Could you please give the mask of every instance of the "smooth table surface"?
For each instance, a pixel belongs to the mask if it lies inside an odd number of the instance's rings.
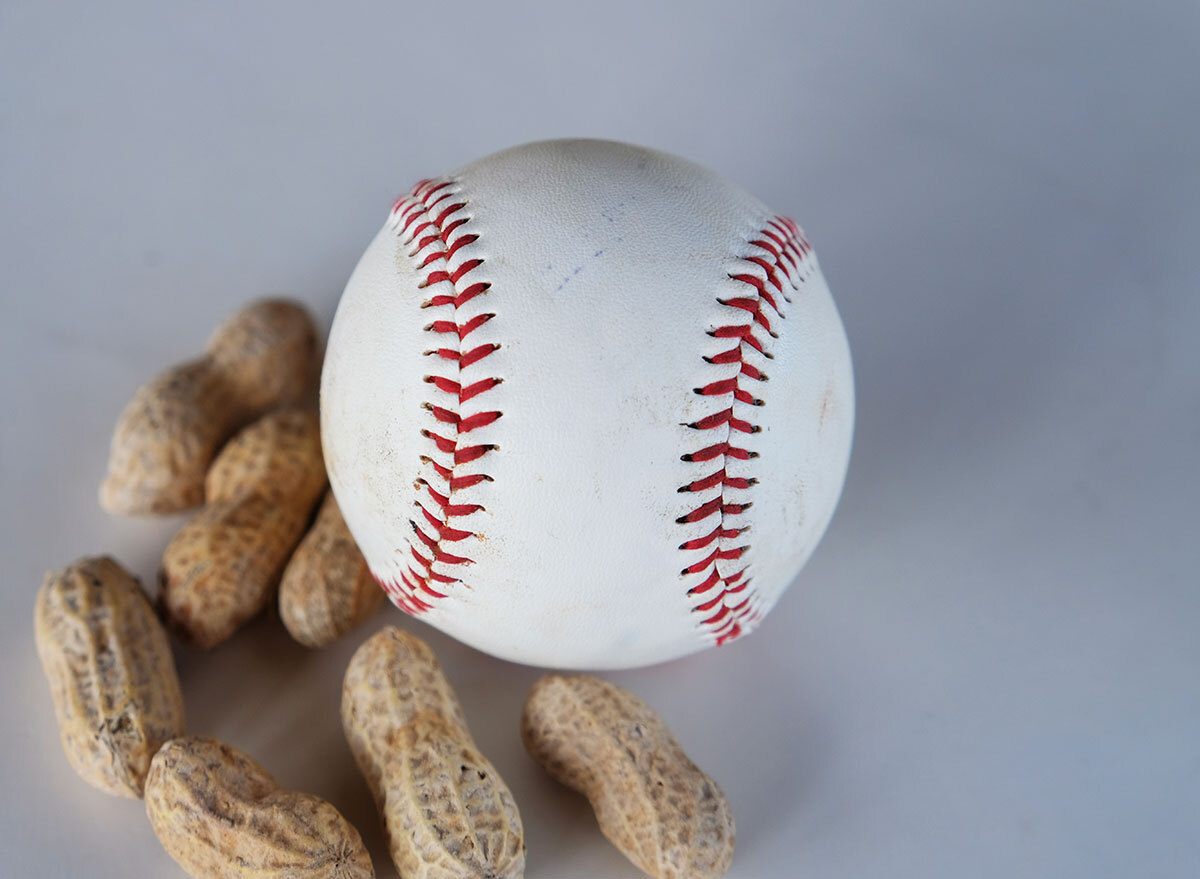
[[[152,585],[162,547],[181,522],[109,518],[94,501],[115,417],[140,381],[197,350],[221,317],[254,296],[281,291],[309,302],[326,327],[342,285],[397,192],[497,148],[546,136],[589,135],[628,140],[683,154],[719,170],[806,226],[838,303],[854,350],[859,405],[855,452],[841,508],[814,559],[757,634],[726,648],[661,666],[609,675],[655,705],[732,800],[739,830],[732,877],[1046,877],[1193,877],[1200,874],[1200,579],[1198,572],[1200,241],[1200,13],[1194,3],[1092,4],[829,3],[557,4],[54,4],[12,0],[0,5],[0,231],[5,317],[0,321],[2,506],[0,874],[15,876],[161,877],[181,874],[153,837],[140,802],[111,799],[83,785],[63,758],[32,638],[32,602],[44,571],[89,553],[112,553]],[[382,877],[395,875],[336,718],[341,674],[356,643],[386,621],[421,632],[445,663],[481,745],[516,793],[527,828],[529,879],[636,877],[637,871],[601,837],[586,802],[554,785],[522,752],[517,725],[521,702],[539,671],[491,660],[391,610],[325,652],[303,650],[268,616],[209,654],[178,650],[191,730],[216,735],[256,756],[286,785],[327,797],[363,831]]]

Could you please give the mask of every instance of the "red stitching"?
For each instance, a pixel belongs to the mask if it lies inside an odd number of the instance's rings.
[[[726,471],[726,461],[756,459],[759,453],[739,446],[740,436],[758,433],[762,427],[738,415],[736,403],[755,407],[765,405],[743,382],[767,382],[767,374],[747,358],[774,358],[762,336],[779,338],[773,321],[784,319],[779,297],[790,304],[789,290],[796,291],[804,279],[800,264],[812,250],[798,226],[786,217],[773,217],[747,244],[757,250],[740,257],[745,264],[745,271],[729,273],[728,278],[744,286],[736,296],[716,299],[721,305],[732,310],[745,322],[713,327],[707,334],[713,338],[738,340],[735,347],[702,359],[715,366],[739,365],[736,373],[693,389],[693,393],[705,397],[729,396],[728,406],[683,426],[695,430],[724,430],[726,438],[680,457],[687,462],[715,461],[719,466],[713,473],[679,487],[678,492],[705,492],[714,488],[720,491],[677,519],[681,525],[716,518],[716,527],[705,535],[682,542],[678,549],[689,552],[703,550],[705,555],[682,569],[681,576],[705,575],[701,582],[687,591],[694,599],[693,612],[702,615],[700,623],[719,646],[741,636],[762,617],[759,594],[750,586],[749,565],[744,559],[750,544],[727,545],[749,530],[749,525],[737,526],[728,521],[750,509],[752,502],[736,502],[726,497],[726,489],[747,490],[759,481],[754,477],[732,477]]]
[[[456,474],[455,468],[479,459],[498,446],[486,443],[464,444],[465,436],[496,422],[503,414],[496,410],[463,412],[462,405],[497,387],[503,380],[495,376],[467,376],[465,372],[500,348],[495,342],[467,347],[463,343],[467,336],[495,317],[494,313],[479,314],[459,324],[459,309],[473,299],[489,292],[491,284],[472,275],[485,261],[481,258],[467,258],[455,266],[452,261],[461,249],[477,241],[480,236],[466,230],[471,216],[462,214],[467,206],[453,180],[423,180],[393,204],[392,222],[403,243],[413,245],[408,255],[423,276],[418,286],[431,292],[420,308],[453,308],[453,319],[443,316],[425,325],[424,331],[446,339],[445,343],[423,352],[440,363],[454,363],[458,376],[428,374],[423,380],[442,396],[423,404],[439,426],[437,432],[427,429],[420,432],[443,458],[440,462],[431,454],[419,457],[429,476],[437,482],[437,488],[425,478],[416,479],[418,516],[409,522],[414,535],[409,541],[410,562],[397,581],[379,582],[399,608],[415,616],[433,608],[432,600],[447,597],[451,585],[464,582],[456,573],[445,569],[470,565],[474,561],[460,549],[450,553],[448,546],[461,544],[476,533],[453,525],[452,519],[468,516],[485,508],[478,503],[462,503],[461,492],[493,479],[485,473]]]

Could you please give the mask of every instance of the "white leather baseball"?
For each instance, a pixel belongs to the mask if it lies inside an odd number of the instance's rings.
[[[797,226],[714,173],[674,156],[613,142],[564,140],[529,144],[488,156],[446,177],[422,182],[400,199],[350,278],[331,330],[321,387],[322,436],[330,480],[341,509],[374,574],[398,606],[478,649],[515,661],[564,668],[619,668],[653,663],[734,640],[760,622],[807,560],[832,517],[848,463],[853,421],[853,382],[846,336],[814,255]]]

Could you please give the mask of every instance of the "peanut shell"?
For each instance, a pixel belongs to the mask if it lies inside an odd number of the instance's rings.
[[[226,445],[210,470],[206,482],[207,506],[172,539],[163,556],[161,602],[169,624],[185,641],[200,647],[214,647],[266,606],[272,598],[287,561],[305,531],[312,511],[326,484],[316,413],[306,409],[284,409],[268,414],[240,432]]]
[[[235,430],[277,405],[300,401],[312,392],[319,368],[316,332],[311,317],[301,305],[281,300],[264,300],[249,305],[226,320],[213,335],[203,357],[169,369],[138,389],[119,417],[111,443],[108,471],[100,490],[100,506],[112,513],[134,514],[178,512],[203,503],[205,475],[217,451]]]
[[[184,706],[168,638],[136,579],[109,557],[91,557],[47,575],[35,603],[35,639],[42,666],[49,681],[62,742],[68,760],[84,780],[103,791],[125,797],[140,797],[153,755],[163,742],[184,732]]]
[[[300,543],[284,571],[279,589],[279,610],[284,625],[297,641],[309,647],[327,646],[374,614],[382,604],[384,593],[372,577],[366,562],[345,523],[332,492],[327,492],[315,522]]]
[[[725,874],[732,860],[735,832],[732,810],[717,784],[688,758],[664,721],[648,705],[626,690],[592,676],[550,674],[538,680],[527,699],[522,718],[522,738],[529,753],[559,782],[584,794],[591,803],[602,831],[636,866],[657,879],[707,879]]]
[[[382,741],[389,730],[396,729],[412,721],[420,712],[440,713],[456,730],[457,736],[469,742],[473,741],[460,703],[430,647],[417,636],[389,625],[366,640],[353,654],[344,677],[342,711],[347,735],[355,734],[351,746],[370,747]]]
[[[514,799],[498,773],[474,745],[458,701],[428,646],[416,637],[389,627],[367,640],[353,656],[343,686],[342,719],[347,740],[380,810],[392,857],[403,879],[516,879],[524,874],[523,828]]]
[[[153,830],[166,850],[190,876],[239,879],[369,879],[375,874],[359,832],[329,803],[313,795],[279,788],[274,778],[248,755],[208,737],[184,737],[167,742],[154,758],[146,785],[146,808]]]

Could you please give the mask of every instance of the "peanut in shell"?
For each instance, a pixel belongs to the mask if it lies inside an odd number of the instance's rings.
[[[648,705],[628,691],[593,676],[549,674],[537,681],[524,706],[521,733],[527,750],[557,781],[585,795],[594,809],[602,832],[640,869],[658,879],[713,879],[726,873],[732,861],[735,827],[732,809],[717,784],[690,760],[664,721]]]
[[[166,743],[155,756],[146,784],[146,808],[153,830],[168,853],[190,876],[236,879],[372,879],[375,872],[359,833],[331,804],[313,795],[280,788],[274,778],[253,759],[233,747],[208,737],[182,737]]]
[[[141,797],[151,759],[162,743],[184,732],[184,709],[180,687],[166,633],[153,611],[137,580],[110,557],[89,557],[47,575],[35,603],[35,637],[38,653],[51,689],[63,747],[72,766],[85,781],[103,791],[125,797]]]
[[[333,494],[328,491],[313,524],[296,549],[283,574],[279,590],[279,607],[281,619],[291,635],[300,643],[313,648],[327,646],[377,612],[383,602],[384,592],[374,579],[363,556],[346,525]]]
[[[107,473],[99,492],[101,506],[109,512],[123,514],[176,513],[202,504],[206,471],[223,443],[238,429],[275,406],[299,402],[312,394],[319,370],[319,355],[315,325],[307,310],[293,301],[271,299],[254,302],[232,315],[214,332],[202,357],[170,368],[138,389],[119,417],[111,442]]]
[[[306,530],[311,513],[326,486],[317,415],[308,408],[291,408],[272,411],[237,434],[223,449],[210,470],[206,482],[207,505],[175,535],[163,554],[160,600],[169,625],[184,641],[206,649],[222,642],[271,602],[287,561]]]
[[[365,642],[352,657],[343,685],[342,718],[346,738],[379,808],[392,858],[403,879],[517,879],[523,875],[525,860],[523,828],[515,801],[499,774],[475,746],[458,701],[427,644],[414,636],[389,626]]]

